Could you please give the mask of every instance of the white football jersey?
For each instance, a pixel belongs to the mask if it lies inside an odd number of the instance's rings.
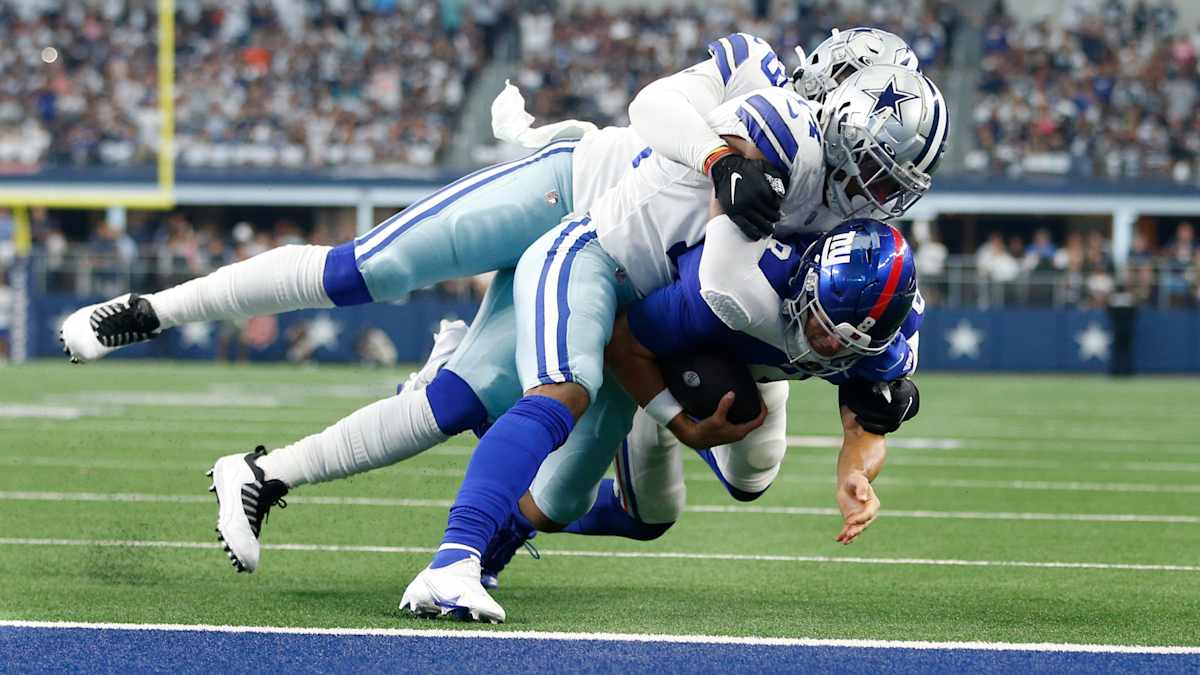
[[[671,282],[674,277],[673,255],[703,240],[713,188],[709,179],[684,166],[643,148],[621,157],[637,146],[636,133],[605,130],[587,135],[575,152],[575,158],[606,163],[598,173],[606,176],[620,162],[626,162],[617,183],[592,201],[589,210],[602,247],[617,260],[639,293],[644,294]],[[814,110],[803,98],[788,90],[772,86],[729,100],[710,113],[707,121],[718,133],[738,136],[752,141],[768,160],[790,174],[789,191],[798,189],[800,197],[814,201],[807,205],[811,212],[820,202],[825,163]],[[576,170],[576,209],[589,200],[589,179]],[[784,202],[799,205],[799,199],[788,199]]]

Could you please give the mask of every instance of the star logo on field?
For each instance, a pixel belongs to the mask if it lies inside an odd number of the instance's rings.
[[[180,331],[181,343],[184,348],[195,347],[207,347],[211,344],[212,338],[212,324],[207,322],[189,323],[181,327]]]
[[[330,349],[337,348],[341,326],[328,315],[323,313],[318,315],[307,324],[307,336],[314,348],[324,347]]]
[[[897,120],[902,123],[903,121],[900,107],[902,103],[919,98],[914,94],[896,89],[895,84],[894,76],[888,82],[886,86],[880,89],[863,91],[868,94],[875,97],[876,101],[871,116],[886,110],[890,110]]]
[[[947,336],[947,340],[949,344],[949,353],[951,358],[961,358],[978,359],[981,345],[984,338],[982,333],[963,318]]]
[[[1084,330],[1076,334],[1075,340],[1079,347],[1079,355],[1081,362],[1094,358],[1100,361],[1108,361],[1112,335],[1095,322],[1090,322]]]

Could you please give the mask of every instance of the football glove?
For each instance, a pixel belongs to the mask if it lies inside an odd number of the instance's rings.
[[[856,416],[856,420],[866,431],[882,435],[896,431],[902,423],[915,417],[919,411],[919,390],[912,380],[905,378],[886,383],[878,383],[861,380],[853,380],[839,386],[839,403],[849,408]]]
[[[763,160],[751,160],[735,153],[729,153],[714,161],[709,171],[717,198],[723,210],[749,239],[758,240],[772,235],[780,215],[780,209],[786,189],[786,182],[782,172]]]

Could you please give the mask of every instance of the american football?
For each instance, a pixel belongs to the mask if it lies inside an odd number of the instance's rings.
[[[760,414],[762,402],[755,383],[747,366],[712,353],[699,352],[660,360],[660,369],[669,389],[690,416],[701,419],[711,416],[716,410],[719,402],[726,392],[735,392],[735,399],[728,413],[728,420],[736,424],[742,424],[753,420]]]

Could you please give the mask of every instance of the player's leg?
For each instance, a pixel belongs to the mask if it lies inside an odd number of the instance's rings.
[[[239,571],[254,571],[260,560],[259,531],[274,500],[301,485],[338,479],[403,461],[466,430],[483,429],[488,419],[496,417],[519,397],[514,357],[516,341],[512,302],[513,269],[498,272],[470,329],[444,330],[438,334],[430,360],[399,393],[360,409],[321,432],[266,454],[260,451],[223,457],[214,466],[212,474],[219,505],[217,530],[232,561]]]
[[[409,602],[428,596],[434,579],[453,576],[463,584],[462,593],[478,596],[481,554],[529,486],[540,465],[551,452],[563,444],[603,382],[603,350],[608,341],[618,306],[632,297],[632,291],[616,278],[617,263],[595,242],[595,231],[586,217],[568,223],[542,237],[522,257],[517,269],[514,296],[517,336],[517,367],[525,395],[492,425],[475,451],[450,514],[443,542],[430,565],[408,586],[403,605],[419,613],[428,613],[426,605]],[[503,621],[503,611],[493,602],[482,608],[469,607],[471,616]],[[439,588],[451,588],[449,580]]]
[[[759,384],[759,390],[768,411],[765,422],[738,442],[698,452],[733,497],[740,501],[753,501],[765,492],[778,474],[786,451],[787,411],[786,406],[790,385],[787,381]]]
[[[309,308],[323,308],[394,300],[412,291],[445,280],[513,266],[524,250],[539,236],[559,223],[572,207],[572,158],[576,140],[557,141],[525,158],[483,169],[443,188],[388,219],[364,235],[336,247],[298,245],[281,247],[219,269],[204,277],[145,296],[127,295],[77,310],[64,322],[60,336],[73,361],[94,361],[123,346],[149,339],[169,328],[186,323],[223,320]]]

